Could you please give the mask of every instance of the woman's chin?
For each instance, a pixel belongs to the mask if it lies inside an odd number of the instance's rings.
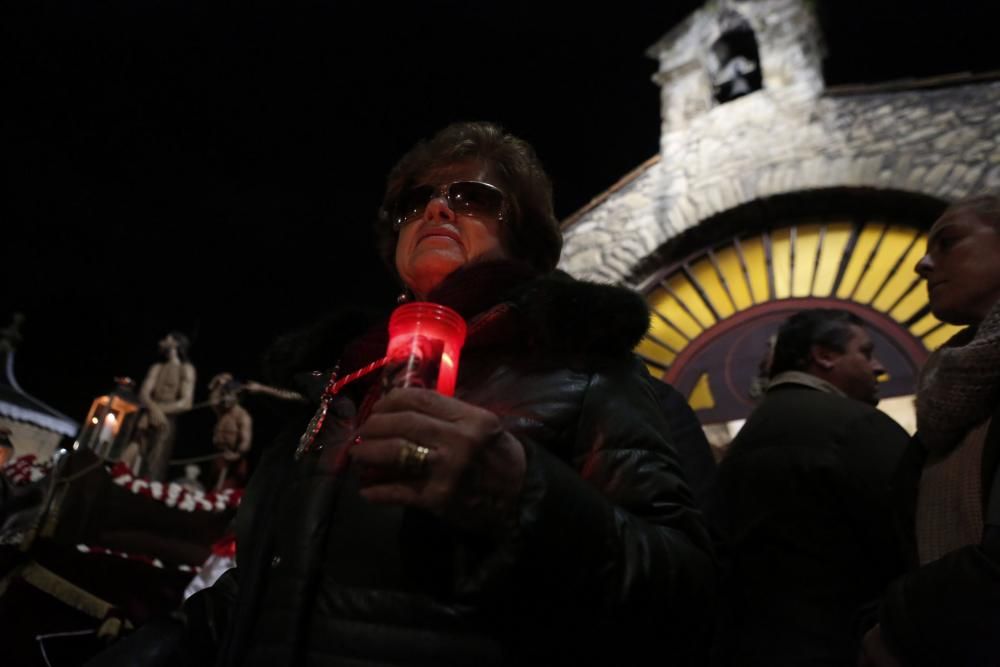
[[[936,301],[932,300],[930,304],[930,308],[933,315],[939,320],[946,323],[959,326],[977,323],[982,318],[977,315],[970,313],[967,308],[962,308],[946,302]]]
[[[411,272],[404,276],[409,287],[418,295],[426,295],[451,273],[465,265],[465,258],[452,255],[434,253],[421,259],[421,261],[413,263]]]

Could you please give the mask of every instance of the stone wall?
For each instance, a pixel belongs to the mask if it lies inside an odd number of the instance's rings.
[[[1000,188],[1000,82],[927,90],[817,98],[816,102],[779,103],[763,91],[732,101],[692,121],[685,129],[667,133],[660,158],[649,162],[603,201],[582,213],[567,229],[562,268],[579,277],[610,282],[633,282],[632,268],[673,236],[711,216],[759,198],[798,191],[837,187],[868,187],[926,194],[948,201],[986,187]]]

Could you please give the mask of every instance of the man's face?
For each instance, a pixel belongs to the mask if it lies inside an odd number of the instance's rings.
[[[842,352],[825,348],[821,364],[829,364],[825,379],[852,398],[873,405],[878,404],[878,378],[886,373],[885,369],[874,355],[874,345],[870,335],[861,327],[853,324],[849,326],[851,336]]]

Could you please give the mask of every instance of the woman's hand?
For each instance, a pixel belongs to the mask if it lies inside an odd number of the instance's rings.
[[[374,405],[371,415],[361,428],[351,455],[354,460],[369,468],[369,474],[364,476],[362,494],[370,502],[408,505],[425,509],[444,518],[460,528],[474,532],[497,534],[511,521],[525,476],[526,460],[523,446],[503,428],[498,417],[489,411],[427,389],[400,388],[393,390]]]

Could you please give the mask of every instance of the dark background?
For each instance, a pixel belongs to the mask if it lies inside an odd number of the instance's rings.
[[[12,52],[4,60],[2,143],[7,175],[2,209],[0,327],[18,310],[27,316],[16,372],[24,389],[78,420],[94,396],[109,389],[114,375],[143,376],[164,333],[176,328],[194,337],[192,356],[199,373],[197,401],[213,373],[228,369],[241,378],[258,378],[260,354],[276,336],[353,302],[391,306],[396,292],[374,254],[370,228],[388,169],[413,142],[456,120],[494,120],[533,143],[554,179],[557,214],[565,218],[659,150],[659,98],[646,48],[702,3],[624,0],[613,3],[477,2],[231,2],[127,0],[105,2],[14,0],[3,9],[3,41]],[[991,3],[972,0],[933,2],[827,0],[819,5],[828,48],[827,84],[861,83],[1000,68]]]

